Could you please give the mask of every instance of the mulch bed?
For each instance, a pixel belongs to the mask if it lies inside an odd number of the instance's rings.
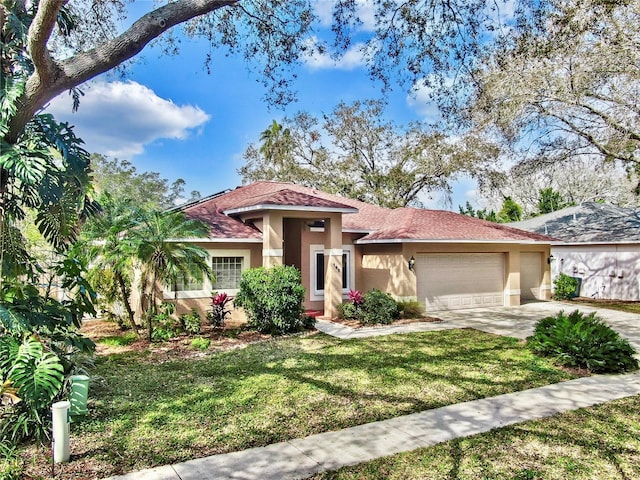
[[[150,360],[157,362],[162,362],[177,359],[199,358],[215,352],[226,351],[243,347],[247,345],[272,338],[270,335],[244,329],[236,326],[222,328],[214,328],[209,325],[203,325],[201,334],[188,336],[183,334],[164,342],[149,342],[145,339],[146,331],[140,330],[141,338],[128,345],[110,345],[99,342],[103,339],[121,336],[128,332],[119,328],[117,323],[100,319],[84,320],[81,332],[96,342],[96,354],[101,356],[113,354],[132,352],[144,352],[148,351]],[[209,347],[205,351],[191,347],[191,342],[196,336],[211,340]]]

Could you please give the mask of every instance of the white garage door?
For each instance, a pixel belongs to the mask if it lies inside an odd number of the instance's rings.
[[[417,256],[416,261],[417,291],[419,301],[423,302],[427,311],[447,310],[504,305],[504,254],[426,254]]]
[[[540,286],[542,278],[542,267],[541,269],[542,254],[538,252],[528,252],[526,253],[521,253],[520,269],[521,275],[520,279],[521,289],[521,300],[532,300],[540,298]]]

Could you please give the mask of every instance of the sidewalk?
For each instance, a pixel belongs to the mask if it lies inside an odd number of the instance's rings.
[[[519,422],[547,417],[562,412],[640,394],[640,372],[623,375],[602,375],[582,378],[519,392],[457,404],[378,422],[238,452],[213,456],[127,474],[113,479],[124,480],[223,480],[230,479],[261,480],[300,479],[321,472],[431,445],[460,437],[472,435]]]

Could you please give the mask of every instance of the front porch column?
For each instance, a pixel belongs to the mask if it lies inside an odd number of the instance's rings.
[[[521,299],[520,267],[520,251],[516,248],[511,248],[506,255],[506,261],[507,279],[505,287],[505,306],[516,306],[520,305]]]
[[[342,230],[342,218],[341,214],[335,214],[325,219],[325,241],[324,245],[325,269],[324,298],[324,316],[331,318],[337,316],[338,311],[338,307],[342,302],[342,269],[343,265]]]
[[[263,217],[263,266],[267,268],[283,264],[283,220],[282,215],[276,212],[268,212]]]

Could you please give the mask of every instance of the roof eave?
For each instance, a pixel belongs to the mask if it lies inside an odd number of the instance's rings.
[[[548,245],[552,242],[541,240],[502,240],[472,239],[404,239],[400,238],[382,239],[368,239],[364,238],[355,241],[356,244],[373,244],[396,243],[452,243],[475,244],[533,244]]]
[[[327,207],[305,206],[287,205],[265,204],[258,204],[245,207],[241,207],[223,210],[224,215],[235,215],[245,213],[269,210],[292,211],[314,212],[325,213],[343,213],[347,214],[354,213],[358,213],[358,209],[347,207],[343,208],[337,207]]]
[[[241,238],[233,237],[235,238],[215,237],[209,237],[207,238],[194,238],[178,239],[176,238],[172,239],[168,239],[167,242],[176,243],[180,242],[201,243],[263,243],[263,238]]]
[[[609,241],[603,240],[601,241],[583,241],[585,242],[577,241],[557,241],[551,242],[551,246],[573,246],[606,245],[640,245],[640,240],[618,241]]]

